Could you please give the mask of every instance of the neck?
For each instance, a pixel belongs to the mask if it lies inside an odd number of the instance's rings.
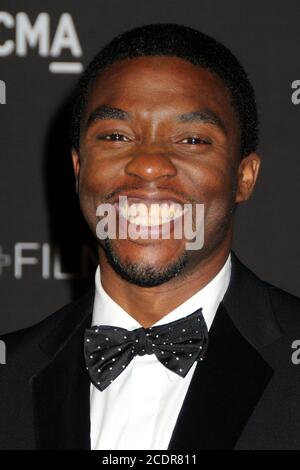
[[[150,327],[209,283],[223,267],[228,257],[230,250],[230,246],[224,246],[216,252],[198,262],[195,266],[189,267],[177,277],[159,286],[149,288],[145,288],[131,284],[126,281],[119,276],[108,263],[104,253],[99,253],[101,270],[101,282],[103,287],[110,297],[118,304],[140,324],[145,328]]]

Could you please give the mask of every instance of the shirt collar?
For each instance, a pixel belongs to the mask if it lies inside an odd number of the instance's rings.
[[[186,316],[194,312],[202,306],[202,313],[208,329],[210,328],[219,305],[224,296],[229,284],[231,272],[231,253],[229,253],[227,260],[221,269],[209,283],[180,305],[167,314],[151,326],[157,326],[177,320]],[[109,296],[102,286],[100,266],[98,265],[95,276],[95,295],[92,319],[92,325],[109,325],[124,328],[131,331],[142,326],[118,304]],[[164,366],[164,368],[170,381],[180,377],[175,373]]]

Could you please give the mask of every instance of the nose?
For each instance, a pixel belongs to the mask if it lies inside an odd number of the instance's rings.
[[[157,179],[163,177],[172,177],[177,175],[177,170],[176,168],[170,159],[170,156],[166,154],[160,150],[161,151],[141,151],[132,158],[127,164],[125,168],[125,172],[129,175],[138,177],[149,182]]]

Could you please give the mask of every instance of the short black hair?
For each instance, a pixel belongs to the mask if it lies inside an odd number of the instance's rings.
[[[87,67],[80,79],[75,94],[72,108],[71,131],[71,145],[79,151],[81,121],[87,101],[90,88],[99,74],[110,65],[119,61],[132,58],[152,56],[173,56],[181,58],[193,64],[207,69],[221,78],[230,92],[234,109],[239,119],[241,134],[241,144],[240,153],[242,158],[255,151],[258,143],[258,115],[254,91],[245,71],[237,59],[228,48],[213,38],[193,28],[176,24],[151,24],[138,27],[117,36],[98,53]]]

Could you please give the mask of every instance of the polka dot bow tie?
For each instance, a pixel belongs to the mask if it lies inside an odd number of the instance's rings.
[[[142,327],[131,331],[119,327],[105,326],[94,326],[85,330],[84,351],[86,366],[92,382],[100,391],[106,389],[122,372],[136,355],[155,354],[157,358],[163,365],[179,375],[185,377],[195,361],[200,361],[204,358],[208,342],[208,333],[207,328],[201,308],[194,313],[176,321],[164,325],[147,328]]]

